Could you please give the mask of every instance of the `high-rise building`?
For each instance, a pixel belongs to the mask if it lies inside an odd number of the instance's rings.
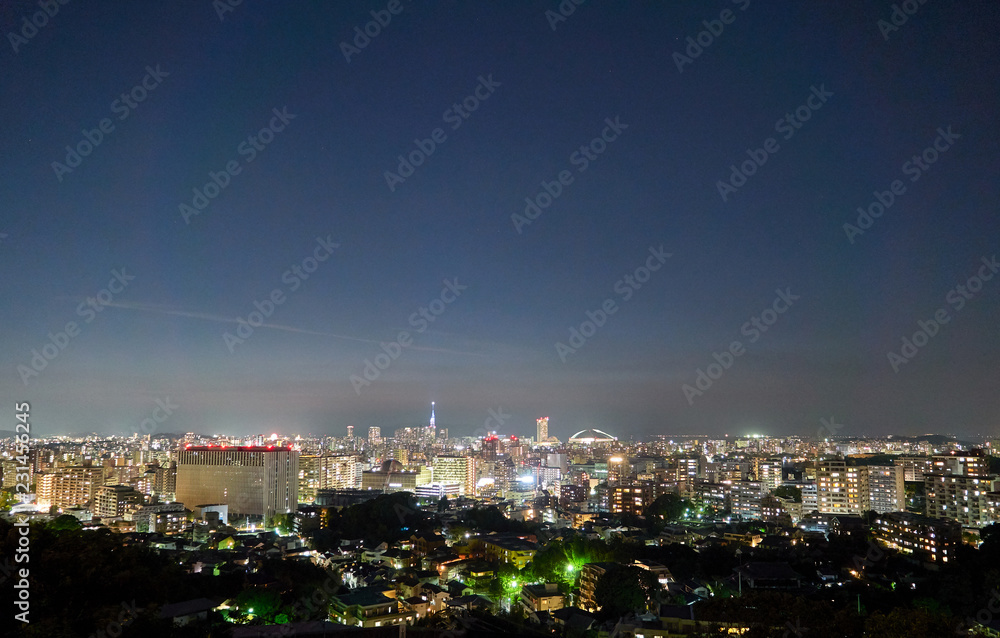
[[[818,512],[825,514],[851,514],[858,515],[870,508],[870,501],[867,466],[847,466],[844,460],[827,460],[817,462],[816,477],[818,500]]]
[[[905,511],[905,484],[904,479],[905,471],[903,465],[894,465],[890,466],[868,466],[868,477],[870,501],[870,510],[880,513]]]
[[[918,481],[922,482],[925,474],[933,471],[932,462],[929,457],[919,456],[902,456],[894,459],[894,464],[903,468],[905,482],[914,482]]]
[[[607,459],[607,481],[609,486],[613,486],[622,484],[628,476],[630,468],[625,458],[621,456],[612,456]]]
[[[439,455],[432,460],[433,478],[433,483],[446,484],[458,483],[463,485],[463,494],[468,495],[475,494],[476,479],[475,458],[450,455]]]
[[[870,509],[870,500],[869,468],[866,466],[852,466],[847,468],[847,478],[848,506],[852,514],[860,514]]]
[[[380,427],[374,426],[369,428],[368,435],[368,442],[371,447],[375,447],[381,443],[381,434]]]
[[[731,501],[731,509],[733,517],[739,517],[744,520],[761,519],[762,511],[762,497],[764,493],[762,483],[758,481],[741,481],[732,481],[730,493]]]
[[[773,492],[782,483],[783,479],[782,473],[783,467],[783,463],[781,459],[775,459],[773,460],[761,460],[758,464],[756,476],[761,483],[765,492]]]
[[[549,436],[548,431],[548,425],[549,417],[541,417],[536,419],[536,427],[537,431],[536,442],[543,442],[547,441]]]
[[[56,467],[46,474],[39,473],[36,477],[36,488],[38,504],[45,506],[55,506],[61,509],[77,506],[89,506],[93,507],[98,488],[104,485],[104,468],[88,466],[71,466],[69,467]]]
[[[483,456],[484,460],[488,462],[494,462],[497,460],[499,445],[499,440],[496,435],[490,434],[483,438],[482,444]]]
[[[232,517],[248,516],[263,517],[265,521],[276,514],[297,511],[299,475],[298,467],[299,452],[288,447],[189,447],[178,453],[176,498],[191,510],[202,504],[227,504]]]
[[[347,425],[347,437],[349,440],[353,440],[354,436],[354,427],[353,425],[349,425],[348,427]]]
[[[977,476],[984,477],[989,475],[988,459],[982,449],[974,449],[967,452],[952,451],[948,454],[934,455],[931,460],[931,468],[930,473],[939,474],[971,476]]]
[[[926,474],[924,478],[926,497],[926,511],[928,516],[958,521],[964,526],[980,527],[995,522],[991,509],[989,493],[997,491],[1000,486],[1000,481],[995,477],[986,477],[944,474]]]

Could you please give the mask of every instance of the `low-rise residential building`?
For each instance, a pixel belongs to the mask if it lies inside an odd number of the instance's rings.
[[[546,583],[535,585],[527,585],[522,588],[520,595],[520,602],[529,612],[550,611],[560,609],[565,606],[565,596],[560,592],[557,583]]]
[[[939,518],[932,518],[908,512],[895,512],[879,515],[873,522],[873,534],[880,543],[904,553],[911,554],[928,561],[946,563],[951,559],[957,546],[962,543],[962,525],[956,521]]]

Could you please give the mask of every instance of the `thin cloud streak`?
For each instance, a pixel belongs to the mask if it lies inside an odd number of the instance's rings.
[[[239,324],[239,319],[206,313],[182,310],[166,309],[157,305],[134,302],[111,302],[103,305],[122,309],[133,310],[206,320],[220,323]],[[280,324],[263,323],[253,328],[264,328],[295,333],[332,337],[346,340],[379,345],[381,341],[333,333],[309,330]],[[482,353],[416,346],[409,346],[408,349],[475,356],[487,356]]]

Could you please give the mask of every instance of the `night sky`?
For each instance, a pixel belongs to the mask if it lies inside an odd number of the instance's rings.
[[[613,2],[589,0],[558,22],[559,2],[244,2],[233,7],[205,2],[72,2],[24,27],[40,10],[34,2],[5,2],[0,11],[5,40],[0,71],[2,127],[0,354],[6,367],[0,386],[10,416],[15,401],[31,401],[35,434],[134,431],[155,412],[162,432],[331,434],[425,424],[435,400],[438,426],[469,436],[494,413],[504,414],[500,432],[534,435],[534,418],[549,415],[551,433],[564,439],[580,428],[597,427],[618,435],[750,433],[816,435],[822,419],[834,418],[840,434],[999,434],[1000,279],[987,264],[999,253],[998,4],[911,1],[892,19],[893,3]],[[857,208],[876,204],[876,215],[859,223]]]

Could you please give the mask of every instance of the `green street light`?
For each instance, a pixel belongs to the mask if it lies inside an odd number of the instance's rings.
[[[566,568],[567,572],[573,572],[575,568],[574,567],[572,564],[568,564]]]

